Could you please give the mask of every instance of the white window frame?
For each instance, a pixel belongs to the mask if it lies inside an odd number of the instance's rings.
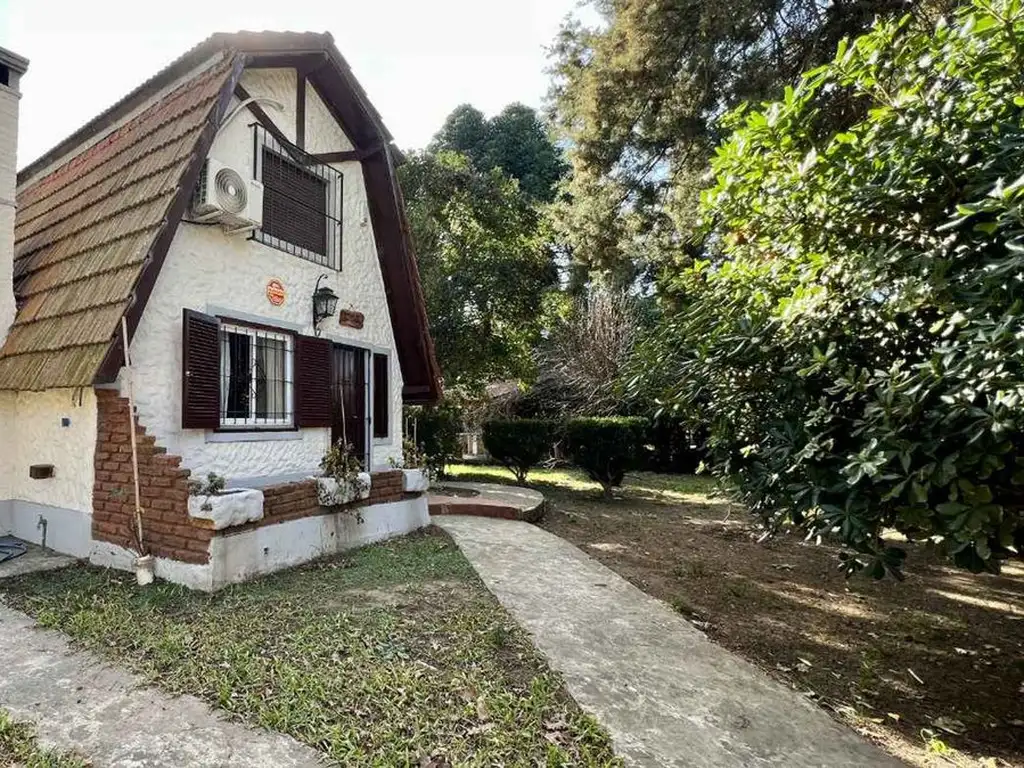
[[[221,379],[219,383],[222,401],[224,399],[225,385],[229,375],[228,358],[224,353],[225,342],[224,334],[247,335],[250,339],[250,385],[253,389],[249,401],[249,416],[244,418],[225,416],[226,405],[222,403],[219,421],[221,429],[245,428],[254,430],[269,429],[294,428],[294,336],[289,333],[221,322],[219,332]],[[286,413],[285,417],[274,419],[256,416],[256,401],[254,385],[257,378],[257,361],[256,346],[258,337],[283,341],[285,350],[284,381],[284,398]]]
[[[324,179],[326,190],[325,200],[326,254],[321,254],[266,232],[260,227],[261,242],[275,248],[298,256],[323,268],[342,272],[341,252],[342,242],[342,204],[340,187],[344,184],[344,174],[336,168],[330,166],[338,175],[331,181]],[[277,146],[276,141],[265,131],[261,131],[262,140],[255,158],[256,165],[254,177],[263,184],[263,149],[269,151],[285,162],[290,163],[301,169],[301,165]],[[321,263],[320,258],[326,258],[327,264]]]

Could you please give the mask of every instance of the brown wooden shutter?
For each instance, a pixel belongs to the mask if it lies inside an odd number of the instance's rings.
[[[219,323],[217,318],[184,308],[182,339],[183,348],[182,381],[182,427],[188,429],[217,429],[220,424],[220,360]]]
[[[295,337],[295,402],[296,427],[329,427],[332,423],[331,394],[331,357],[332,345],[329,340],[320,338],[300,335]]]

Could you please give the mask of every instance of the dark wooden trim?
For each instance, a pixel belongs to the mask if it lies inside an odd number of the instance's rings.
[[[306,76],[303,71],[297,70],[296,103],[296,139],[295,144],[301,149],[305,149],[306,98]]]
[[[193,155],[181,180],[161,228],[146,260],[134,289],[132,300],[125,313],[128,329],[129,342],[133,338],[166,257],[179,223],[187,209],[222,120],[226,113],[236,86],[244,68],[244,57],[238,55],[232,64],[231,71],[219,95],[210,111],[206,124],[198,139]],[[95,384],[109,383],[114,381],[124,363],[124,353],[121,329],[118,324],[114,337],[94,380]]]
[[[320,153],[312,155],[319,161],[325,163],[336,163],[354,161],[362,161],[371,157],[383,151],[384,147],[381,143],[369,148]]]
[[[330,56],[321,48],[308,51],[264,52],[248,55],[247,66],[252,69],[281,68],[294,68],[301,73],[314,70],[328,61]]]

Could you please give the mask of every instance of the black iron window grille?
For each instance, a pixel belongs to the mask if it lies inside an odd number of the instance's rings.
[[[261,228],[254,231],[253,238],[267,245],[293,254],[322,266],[337,270],[342,269],[342,220],[343,174],[292,144],[280,142],[261,125],[253,124],[254,177],[263,184],[263,220]]]
[[[220,324],[221,364],[221,401],[220,424],[222,428],[274,428],[291,427],[294,423],[293,393],[294,349],[294,338],[289,334],[236,325]]]

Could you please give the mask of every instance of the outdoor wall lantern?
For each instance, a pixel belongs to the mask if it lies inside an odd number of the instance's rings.
[[[316,335],[319,335],[318,325],[324,319],[333,315],[336,311],[339,298],[328,286],[321,286],[320,283],[328,275],[322,274],[317,281],[312,299],[313,305],[313,323]]]

